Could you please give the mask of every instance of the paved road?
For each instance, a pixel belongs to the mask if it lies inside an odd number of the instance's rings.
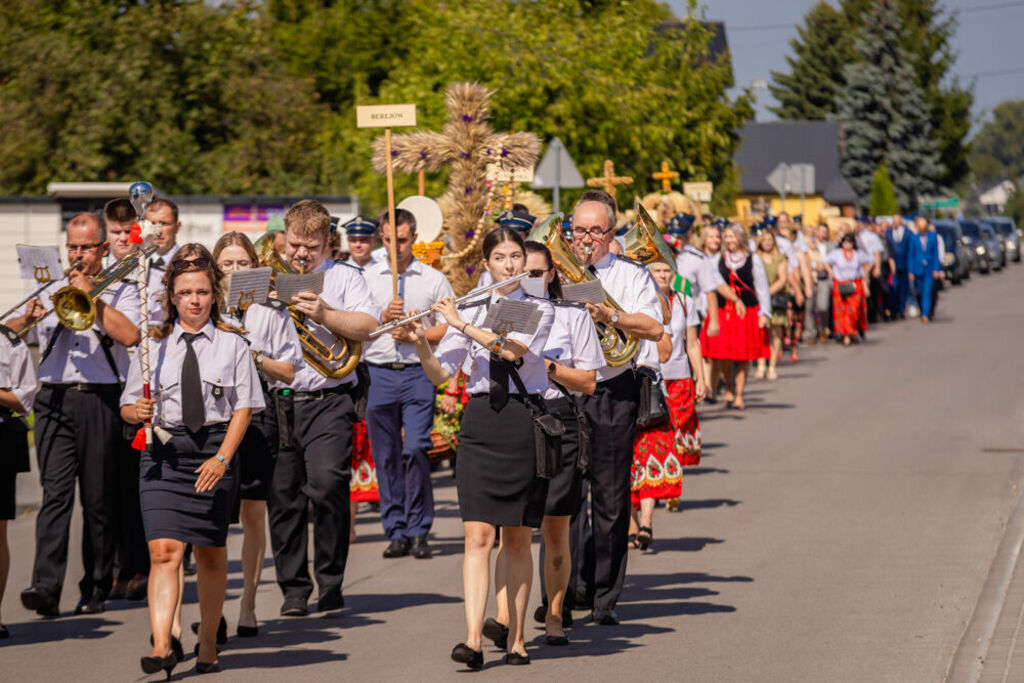
[[[494,650],[484,652],[490,676],[556,680],[572,675],[700,681],[941,681],[968,621],[1024,479],[1019,341],[1024,332],[1018,293],[1024,290],[1024,267],[996,275],[976,278],[942,296],[936,322],[927,328],[915,322],[873,328],[866,343],[851,349],[811,347],[796,366],[785,365],[780,382],[752,384],[745,414],[715,409],[702,411],[706,458],[686,478],[681,512],[656,514],[654,552],[631,555],[619,627],[575,626],[570,648],[551,649],[541,644],[542,630],[531,630],[533,664],[528,671],[502,666]],[[423,680],[450,680],[457,670],[447,654],[464,637],[460,567],[461,537],[452,479],[439,474],[435,560],[382,560],[384,543],[375,516],[362,513],[345,586],[347,610],[296,620],[277,619],[280,597],[275,584],[265,581],[260,593],[261,638],[250,642],[233,638],[222,655],[223,680],[377,680],[413,676]],[[104,615],[42,620],[22,610],[16,594],[28,584],[34,517],[28,513],[11,524],[14,564],[2,615],[14,635],[0,656],[0,680],[138,680],[138,657],[147,652],[147,611],[131,603],[116,603]],[[233,633],[240,589],[238,562],[231,563],[227,612]],[[62,608],[70,614],[79,567],[73,564]],[[189,590],[184,621],[197,619],[194,588]],[[238,557],[240,534],[230,539],[231,557]],[[192,669],[191,655],[174,677],[186,676]]]

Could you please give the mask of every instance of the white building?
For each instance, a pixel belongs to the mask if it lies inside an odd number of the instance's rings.
[[[1004,179],[990,184],[984,187],[979,197],[979,203],[983,206],[986,211],[997,214],[1001,214],[1009,200],[1015,189],[1013,182],[1007,179]]]

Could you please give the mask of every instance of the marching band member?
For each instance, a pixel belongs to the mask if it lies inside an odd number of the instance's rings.
[[[364,354],[371,380],[366,420],[379,486],[382,525],[390,544],[383,554],[386,559],[411,554],[420,560],[432,556],[427,540],[434,516],[433,493],[427,452],[431,446],[430,433],[433,421],[436,389],[423,370],[407,330],[399,327],[389,335],[381,335],[370,344]],[[382,323],[404,318],[407,309],[419,311],[428,309],[437,302],[455,294],[442,272],[421,263],[413,256],[412,246],[416,239],[416,218],[409,210],[395,209],[399,296],[394,300],[390,258],[385,258],[371,263],[363,273],[376,302],[383,310]],[[437,343],[445,331],[444,326],[434,325],[427,333],[429,341]],[[391,230],[384,215],[381,231],[386,247],[391,242]]]
[[[84,527],[83,558],[85,574],[79,584],[81,595],[75,613],[101,613],[113,582],[114,555],[117,546],[118,490],[116,461],[123,432],[117,408],[121,379],[128,366],[127,348],[138,343],[139,306],[136,285],[121,282],[112,284],[95,299],[96,319],[92,328],[78,332],[62,326],[40,298],[28,302],[23,314],[7,323],[15,332],[46,316],[28,335],[40,341],[41,353],[38,374],[42,385],[35,399],[35,436],[44,499],[36,520],[36,546],[32,585],[21,593],[23,606],[45,616],[57,616],[67,561],[68,536],[75,493],[75,481],[79,478]],[[103,227],[95,214],[82,212],[71,219],[66,232],[68,259],[81,265],[53,287],[55,292],[68,283],[88,293],[93,287],[91,276],[98,274],[109,247]]]
[[[308,505],[311,500],[314,508],[314,571],[319,590],[318,609],[335,610],[345,606],[341,590],[348,553],[350,520],[349,481],[351,474],[352,429],[355,416],[353,393],[358,387],[354,372],[340,379],[329,379],[305,362],[299,368],[291,388],[274,389],[280,430],[287,430],[276,459],[267,501],[272,545],[278,582],[285,598],[280,612],[284,616],[304,616],[313,586],[308,567]],[[304,323],[319,340],[332,347],[337,343],[336,336],[366,342],[370,332],[378,326],[380,311],[358,269],[326,259],[330,224],[329,211],[316,201],[304,200],[293,205],[286,214],[286,263],[296,272],[324,272],[323,295],[300,291],[290,303],[307,318]]]
[[[527,296],[515,282],[466,307],[462,314],[449,297],[431,306],[444,316],[449,328],[434,354],[422,324],[416,323],[411,332],[424,371],[436,386],[463,370],[468,374],[467,389],[471,397],[462,420],[457,456],[456,481],[465,537],[463,574],[467,638],[452,649],[451,658],[474,669],[482,668],[482,631],[489,587],[489,558],[495,539],[495,527],[500,525],[506,564],[507,599],[510,622],[505,663],[529,664],[522,632],[532,576],[531,531],[542,523],[548,480],[537,477],[533,410],[541,410],[541,395],[548,386],[543,353],[554,319],[553,307],[541,301],[541,321],[534,334],[510,333],[506,337],[480,327],[490,305],[500,299],[525,300]],[[522,273],[526,256],[522,239],[514,230],[496,227],[482,242],[486,265],[496,283]],[[508,382],[517,371],[526,395]]]
[[[366,268],[376,261],[375,250],[375,244],[378,231],[376,222],[361,216],[357,216],[342,225],[346,232],[349,256],[349,262],[360,268]]]
[[[240,518],[243,528],[242,559],[243,588],[240,600],[237,632],[240,637],[253,637],[259,633],[255,612],[256,593],[262,570],[266,546],[266,500],[279,438],[276,416],[274,410],[263,410],[253,417],[238,450],[241,459],[239,469]],[[237,312],[224,310],[225,314],[239,314],[227,322],[243,327],[256,366],[260,374],[265,404],[271,405],[270,388],[286,388],[294,381],[296,370],[303,364],[302,351],[290,313],[285,303],[269,296],[265,302]],[[259,262],[255,249],[247,236],[239,232],[223,234],[214,247],[213,258],[223,274],[258,267]]]
[[[616,625],[619,621],[614,609],[622,589],[627,562],[627,540],[630,515],[630,472],[639,399],[639,383],[632,362],[617,367],[605,366],[597,371],[597,387],[584,406],[593,426],[593,451],[591,457],[590,482],[593,516],[593,546],[588,545],[579,567],[592,566],[594,571],[593,587],[570,587],[569,598],[582,591],[593,601],[593,621],[603,625]],[[643,264],[610,253],[610,246],[615,237],[616,213],[614,199],[602,192],[593,190],[585,194],[572,213],[572,245],[577,256],[600,281],[604,288],[624,310],[617,310],[605,304],[586,304],[592,319],[643,340],[655,341],[663,335],[661,306],[653,280]],[[577,524],[585,523],[587,502],[583,499],[581,511],[575,515]],[[577,571],[573,578],[582,578]]]
[[[109,253],[104,258],[104,267],[109,266],[136,250],[138,245],[129,241],[131,229],[136,220],[135,210],[127,198],[118,198],[105,203],[103,214],[107,236],[110,246]]]
[[[257,372],[248,345],[236,328],[221,320],[216,296],[223,277],[206,248],[194,243],[183,246],[168,264],[164,281],[166,319],[152,334],[153,398],[143,398],[141,365],[137,354],[132,360],[121,401],[121,416],[132,425],[149,420],[171,434],[166,444],[157,439],[141,458],[140,498],[151,562],[149,606],[153,638],[152,653],[140,660],[144,673],[170,672],[182,657],[180,640],[171,636],[180,598],[179,576],[186,542],[193,545],[197,564],[200,622],[196,669],[198,674],[219,670],[215,640],[227,586],[226,536],[238,489],[238,468],[233,461],[253,413],[265,408]]]
[[[16,333],[4,325],[0,325],[0,445],[4,454],[0,459],[0,604],[4,596],[10,564],[10,554],[7,539],[7,521],[15,518],[16,509],[16,477],[18,473],[30,471],[28,438],[28,428],[23,418],[13,413],[28,414],[37,388],[36,372],[27,346]],[[0,639],[9,638],[8,629],[0,622]]]
[[[164,314],[164,278],[167,265],[174,259],[179,248],[176,238],[181,226],[178,207],[173,201],[163,198],[156,198],[146,208],[145,218],[157,226],[158,232],[152,243],[159,248],[150,258],[149,279],[147,283],[148,301],[148,310],[151,320],[155,323],[159,322]]]

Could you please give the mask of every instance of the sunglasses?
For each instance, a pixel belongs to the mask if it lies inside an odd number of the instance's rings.
[[[551,269],[532,269],[527,271],[530,275],[530,277],[536,278],[545,276],[549,271]]]
[[[197,257],[190,259],[176,259],[171,261],[170,265],[173,271],[180,271],[190,267],[193,267],[201,269],[209,268],[211,265],[211,259],[206,257]]]

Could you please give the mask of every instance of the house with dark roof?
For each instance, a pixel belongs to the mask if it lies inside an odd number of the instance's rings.
[[[773,121],[775,122],[749,122],[738,132],[741,142],[734,156],[734,162],[738,169],[741,190],[736,203],[737,213],[741,218],[762,212],[769,207],[774,216],[784,210],[793,215],[803,215],[805,224],[816,222],[822,215],[835,214],[835,206],[841,215],[853,215],[857,195],[840,172],[841,128],[837,121]],[[810,164],[815,167],[813,193],[804,197],[787,195],[784,208],[778,192],[769,184],[767,178],[780,163],[793,164]]]

